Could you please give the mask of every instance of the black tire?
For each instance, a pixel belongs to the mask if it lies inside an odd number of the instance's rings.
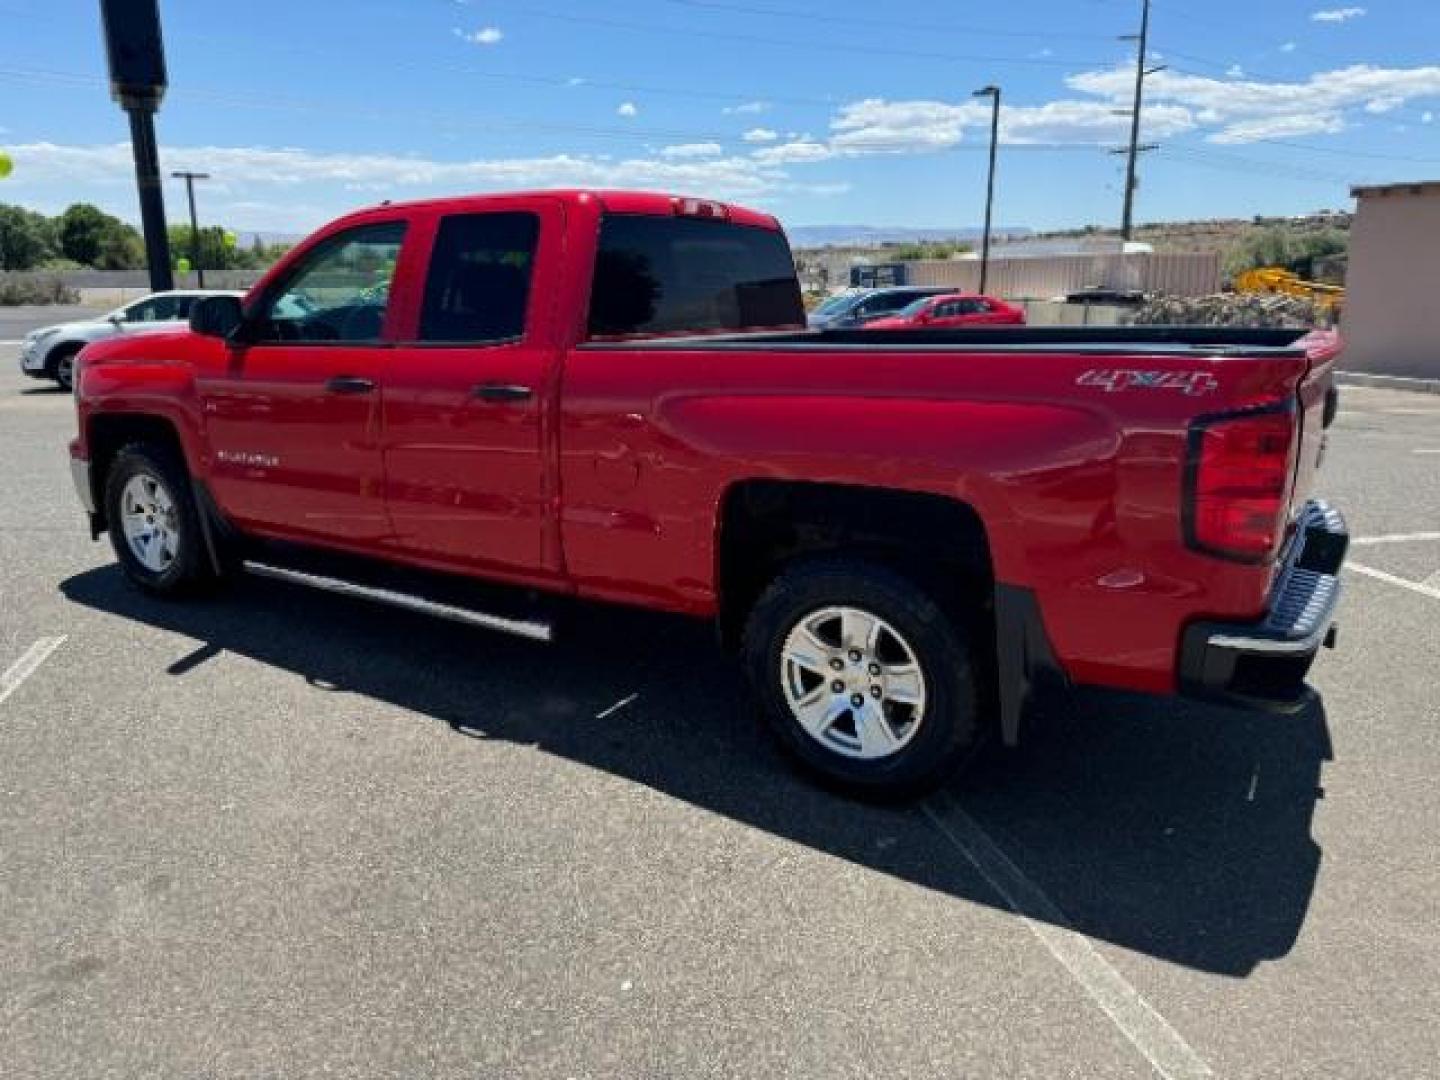
[[[741,655],[752,688],[771,731],[787,754],[822,782],[859,797],[886,801],[911,798],[933,789],[971,761],[983,742],[976,655],[965,626],[950,617],[921,587],[885,565],[854,558],[828,556],[798,563],[779,574],[749,613]],[[891,755],[874,759],[853,758],[822,743],[802,726],[787,700],[783,651],[788,635],[803,620],[831,607],[854,607],[880,617],[903,637],[924,675],[925,703],[912,737]]]
[[[49,374],[64,390],[69,391],[73,389],[73,381],[74,361],[83,346],[79,344],[65,344],[56,348],[49,359]]]
[[[157,443],[132,443],[120,450],[111,463],[105,480],[104,505],[109,535],[116,557],[128,579],[142,590],[158,596],[179,596],[193,593],[212,584],[216,578],[209,559],[188,472],[183,460],[173,448]],[[162,568],[148,567],[132,548],[125,529],[123,500],[126,488],[136,477],[146,477],[160,485],[173,510],[163,519],[174,540],[172,559]]]

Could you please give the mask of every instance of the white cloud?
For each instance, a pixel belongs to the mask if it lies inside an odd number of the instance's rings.
[[[743,141],[750,143],[763,143],[774,142],[779,138],[779,134],[774,130],[762,127],[757,127],[746,131],[742,136]]]
[[[1234,78],[1243,78],[1245,74],[1244,70],[1239,64],[1232,64],[1226,71],[1227,77]]]
[[[956,104],[936,101],[886,101],[882,99],[869,99],[843,106],[832,122],[832,146],[841,153],[913,153],[949,149],[964,140],[966,129],[983,129],[990,123],[991,105],[969,101]],[[1063,100],[1036,106],[1003,106],[999,131],[1002,142],[1012,144],[1059,143],[1095,143],[1122,139],[1128,131],[1128,118],[1118,115],[1110,102]],[[1166,138],[1195,128],[1195,120],[1189,109],[1175,105],[1159,104],[1146,109],[1146,135]]]
[[[1367,15],[1367,8],[1357,6],[1335,9],[1315,11],[1311,16],[1312,21],[1330,23],[1341,23]]]
[[[577,76],[572,76],[566,80],[566,86],[571,87],[577,87],[585,84],[587,80],[585,78]]]
[[[1273,136],[1256,133],[1271,130],[1334,132],[1344,129],[1346,111],[1367,107],[1380,112],[1420,99],[1440,97],[1440,65],[1396,69],[1355,65],[1331,71],[1319,72],[1300,82],[1265,82],[1254,79],[1224,79],[1163,70],[1147,80],[1147,99],[1159,105],[1169,105],[1190,110],[1199,126],[1216,129],[1208,137],[1218,143],[1240,143]],[[1124,107],[1133,92],[1133,70],[1120,67],[1071,76],[1066,82],[1073,89],[1108,100],[1118,107]],[[1151,109],[1146,108],[1146,134],[1160,134],[1150,131]]]
[[[660,157],[672,159],[701,158],[720,156],[723,152],[722,146],[714,142],[702,142],[673,145],[665,147],[659,151]]]
[[[1298,45],[1293,41],[1288,41],[1279,46],[1279,51],[1283,53],[1292,53],[1296,51]]]
[[[830,145],[814,140],[797,140],[766,147],[755,151],[751,155],[752,159],[762,164],[772,165],[819,162],[835,156],[836,151]]]
[[[505,36],[499,28],[492,26],[488,26],[474,31],[466,31],[459,28],[454,29],[454,34],[462,40],[474,45],[487,46],[498,44]]]
[[[616,111],[617,115],[628,118],[632,118],[638,115],[639,110],[637,106],[632,102],[627,101],[619,105]]]
[[[1431,111],[1425,111],[1420,118],[1421,123],[1426,124],[1432,123],[1434,119],[1434,113]]]
[[[771,107],[769,102],[761,100],[755,100],[732,106],[725,107],[722,112],[728,115],[757,115],[768,111]]]
[[[490,191],[557,187],[632,188],[691,192],[754,203],[788,192],[808,192],[812,189],[793,181],[784,170],[745,155],[676,157],[563,154],[528,157],[443,160],[411,155],[320,152],[296,148],[202,146],[161,148],[164,170],[206,168],[246,195],[246,202],[211,201],[207,214],[232,226],[305,231],[361,202],[442,195],[462,191]],[[9,196],[57,212],[66,202],[84,199],[127,217],[133,216],[133,165],[129,141],[105,144],[67,145],[39,142],[8,147],[16,164],[15,175],[6,181]]]

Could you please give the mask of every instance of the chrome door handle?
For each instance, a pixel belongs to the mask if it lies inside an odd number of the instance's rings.
[[[336,393],[355,394],[370,393],[376,389],[376,385],[372,380],[360,377],[344,375],[339,375],[329,379],[325,384],[326,389]]]

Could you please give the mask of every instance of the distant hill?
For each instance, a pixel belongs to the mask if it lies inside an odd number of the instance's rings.
[[[851,226],[804,226],[786,227],[793,248],[848,247],[871,248],[889,244],[921,242],[975,241],[981,238],[983,231],[982,227],[883,227],[855,225]],[[1024,237],[1032,234],[1033,230],[1027,227],[1009,226],[995,226],[991,233],[996,236]]]

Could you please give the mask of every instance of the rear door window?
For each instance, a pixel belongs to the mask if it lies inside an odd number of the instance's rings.
[[[423,342],[490,343],[523,338],[532,273],[539,230],[539,217],[532,212],[496,212],[492,213],[450,215],[442,219],[433,248],[422,307],[419,337]]]
[[[600,337],[804,326],[805,316],[792,256],[783,234],[775,230],[704,219],[631,215],[607,215],[602,221],[589,313],[589,334]]]

